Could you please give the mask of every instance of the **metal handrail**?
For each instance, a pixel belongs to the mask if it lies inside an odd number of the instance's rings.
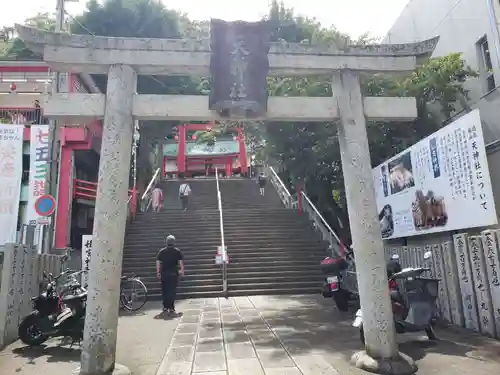
[[[277,191],[282,201],[286,208],[293,208],[292,197],[289,191],[286,187],[281,179],[275,171],[271,166],[267,166],[267,168],[271,173],[271,182],[277,181],[277,185],[275,184],[274,184]]]
[[[301,191],[301,195],[306,199],[307,203],[311,206],[315,213],[319,218],[324,226],[333,234],[336,240],[340,243],[340,240],[336,234],[323,217],[312,202],[310,200],[304,191]]]
[[[288,196],[292,196],[291,195],[281,179],[272,167],[273,166],[269,166],[269,168],[271,172],[280,184],[282,188]]]
[[[302,196],[307,205],[306,210],[311,220],[313,220],[315,226],[321,233],[323,239],[328,241],[333,255],[342,255],[341,246],[342,248],[342,242],[320,213],[304,191],[300,191],[300,196],[296,197],[298,201]],[[276,172],[271,166],[267,166],[272,176],[272,182],[276,181],[275,187],[284,204],[288,208],[298,208],[298,202],[293,200],[293,198],[281,179]]]
[[[150,191],[160,172],[160,168],[157,168],[157,169],[154,174],[141,198],[141,200],[145,199],[148,194]]]
[[[221,256],[222,258],[222,262],[221,266],[222,270],[223,286],[223,293],[226,294],[227,292],[227,254],[225,244],[224,229],[223,218],[222,205],[218,173],[218,169],[219,168],[215,167],[216,182],[217,190],[217,197],[219,213],[220,223],[221,246],[222,252]]]
[[[343,246],[341,241],[335,232],[329,225],[324,218],[320,213],[304,191],[301,191],[301,195],[304,199],[310,209],[306,209],[307,213],[321,233],[324,240],[328,240],[332,252],[331,256],[338,255],[342,255],[341,247]]]

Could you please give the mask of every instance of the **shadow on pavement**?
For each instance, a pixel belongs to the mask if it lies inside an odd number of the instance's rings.
[[[183,314],[182,312],[178,312],[174,314],[169,314],[165,312],[161,312],[153,317],[155,318],[153,319],[168,320],[173,320],[179,318],[183,316]]]
[[[119,312],[119,317],[123,317],[144,316],[149,315],[151,311],[156,310],[160,312],[163,310],[161,301],[155,301],[157,300],[153,301],[148,301],[142,308],[137,311],[129,311],[125,309],[120,309]]]
[[[259,307],[259,297],[251,297],[252,302],[263,318],[267,326],[271,328],[287,349],[295,354],[311,354],[318,351],[326,353],[330,356],[342,355],[347,362],[353,353],[362,349],[358,330],[351,326],[356,309],[352,308],[349,312],[341,313],[333,305],[333,301],[315,296],[274,296],[271,303],[264,303]],[[449,329],[439,329],[437,333],[439,338],[437,342],[429,341],[425,334],[408,334],[398,335],[399,350],[417,360],[425,358],[428,353],[435,353],[447,356],[459,356],[481,361],[491,361],[500,362],[500,342],[497,346],[493,341],[471,332],[464,332],[458,333]],[[259,327],[263,328],[261,317],[253,315],[245,310],[240,308],[239,312],[252,339],[259,336]],[[258,339],[260,346],[271,348],[276,346],[276,337],[268,334]],[[241,323],[226,322],[224,326],[224,331],[241,332]]]
[[[13,349],[12,352],[15,355],[28,359],[27,363],[35,365],[35,359],[43,357],[45,358],[46,362],[72,362],[79,361],[80,357],[81,351],[79,346],[74,346],[71,348],[68,346],[60,346],[40,345],[42,346],[34,347],[26,346]]]

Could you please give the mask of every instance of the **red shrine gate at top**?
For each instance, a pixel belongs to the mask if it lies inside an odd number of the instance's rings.
[[[189,137],[188,133],[194,133],[198,131],[207,131],[215,125],[213,124],[185,124],[177,126],[177,134],[175,138],[164,144],[162,148],[163,156],[163,166],[162,171],[164,176],[181,175],[189,177],[200,175],[211,175],[215,173],[215,167],[228,177],[234,174],[248,175],[248,162],[244,134],[241,128],[234,129],[233,135],[218,137],[213,145],[201,144],[197,143],[194,135]]]

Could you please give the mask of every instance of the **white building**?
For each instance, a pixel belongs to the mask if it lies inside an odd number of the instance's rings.
[[[462,53],[462,57],[471,68],[478,71],[480,75],[478,79],[472,79],[467,82],[466,87],[470,92],[470,105],[474,109],[479,107],[483,124],[483,131],[487,148],[491,179],[496,200],[497,215],[500,214],[500,158],[500,41],[499,33],[500,15],[500,2],[496,0],[410,0],[384,39],[383,43],[408,43],[440,36],[439,42],[432,57],[444,56],[454,52]]]

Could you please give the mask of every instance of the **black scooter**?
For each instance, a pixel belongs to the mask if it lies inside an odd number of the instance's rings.
[[[39,296],[32,298],[33,304],[33,311],[23,319],[18,328],[18,335],[20,340],[25,344],[31,346],[41,345],[51,337],[58,337],[62,336],[69,337],[75,342],[80,341],[83,337],[84,322],[87,291],[83,289],[76,279],[76,275],[83,273],[81,272],[66,271],[54,279],[51,274],[43,276],[48,280],[46,288]],[[60,296],[57,292],[56,288],[57,282],[62,276],[70,276],[71,281],[64,286]]]

